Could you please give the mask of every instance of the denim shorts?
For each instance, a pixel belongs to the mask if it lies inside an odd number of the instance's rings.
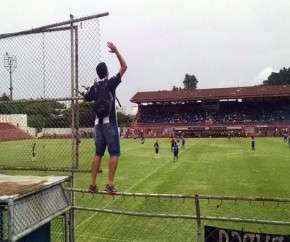
[[[118,130],[117,125],[116,123],[106,123],[104,124],[97,124],[95,127],[95,155],[99,156],[103,156],[107,147],[108,147],[108,151],[111,156],[120,156],[121,152],[120,151],[120,143]]]

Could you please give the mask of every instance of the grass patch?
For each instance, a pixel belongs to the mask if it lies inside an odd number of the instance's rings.
[[[122,192],[167,194],[232,196],[245,197],[290,198],[290,188],[289,184],[290,166],[289,158],[290,150],[287,144],[283,142],[283,138],[256,138],[256,151],[252,152],[250,147],[251,141],[246,138],[238,138],[229,140],[225,138],[210,138],[186,139],[186,149],[182,149],[180,144],[179,162],[173,162],[173,155],[170,151],[170,139],[165,138],[159,139],[160,153],[160,159],[154,158],[154,144],[156,140],[147,138],[143,147],[140,139],[121,139],[121,154],[115,180],[115,187]],[[196,241],[196,220],[168,219],[142,217],[136,217],[84,211],[76,211],[76,227],[77,241]],[[72,140],[42,140],[36,140],[5,142],[0,143],[0,162],[5,165],[28,166],[47,166],[70,167],[72,158]],[[76,194],[76,205],[86,207],[146,213],[180,214],[195,215],[195,207],[194,200],[150,198],[119,197],[85,194]],[[284,204],[239,202],[211,201],[201,201],[201,211],[203,216],[217,216],[284,221],[288,221],[290,216],[290,205]],[[239,229],[249,231],[279,233],[290,234],[290,227],[218,222],[209,222],[205,221],[203,225],[209,225]],[[80,146],[80,168],[89,170],[94,153],[94,141],[90,139],[82,139]],[[98,175],[97,182],[99,189],[103,189],[107,181],[108,167],[108,153],[103,158],[102,165],[103,173]],[[76,188],[87,189],[90,179],[90,173],[76,173],[75,178]],[[37,161],[32,162],[31,157],[32,143],[36,142]]]

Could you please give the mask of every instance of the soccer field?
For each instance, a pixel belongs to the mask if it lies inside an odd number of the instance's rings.
[[[125,139],[121,138],[121,154],[115,180],[115,186],[119,192],[158,194],[208,195],[219,196],[254,197],[275,198],[290,198],[290,188],[289,184],[290,166],[289,158],[290,150],[287,143],[284,143],[282,138],[256,138],[256,150],[251,152],[251,138],[234,138],[229,141],[225,138],[210,138],[186,139],[185,149],[179,148],[179,162],[173,162],[173,155],[170,149],[171,144],[168,138],[159,139],[160,153],[160,159],[154,157],[154,144],[156,140],[147,138],[143,147],[140,139]],[[75,227],[77,241],[196,241],[196,221],[187,219],[151,218],[111,214],[101,212],[82,210],[76,210]],[[195,215],[194,200],[154,198],[140,198],[116,196],[115,197],[98,194],[76,193],[76,206],[88,208],[147,213],[184,214]],[[1,164],[18,164],[15,157],[21,156],[21,162],[26,165],[41,166],[71,166],[71,140],[50,140],[40,139],[25,141],[1,142]],[[203,212],[212,216],[266,219],[287,221],[290,215],[290,207],[278,204],[250,203],[232,202],[228,204],[224,201],[206,201],[200,205]],[[94,152],[94,143],[92,139],[82,139],[80,146],[80,168],[89,170]],[[290,234],[289,227],[257,226],[242,225],[246,231],[264,231],[279,234]],[[103,172],[97,176],[97,185],[101,191],[107,182],[108,167],[108,154],[106,154],[101,165]],[[75,173],[75,188],[87,190],[90,179],[90,173]],[[241,229],[241,224],[219,222],[202,224]],[[36,142],[37,152],[37,160],[32,163],[30,151],[32,142]],[[63,173],[50,172],[51,175],[63,175]],[[30,175],[36,172],[22,172]]]
[[[289,157],[290,149],[287,143],[284,143],[282,138],[256,138],[256,150],[251,152],[251,138],[238,138],[229,140],[225,138],[213,139],[208,138],[200,139],[186,139],[186,150],[180,147],[179,162],[173,162],[173,155],[170,151],[170,139],[159,139],[160,151],[160,159],[154,158],[154,149],[153,145],[156,139],[146,139],[143,147],[140,139],[121,139],[122,152],[116,177],[116,188],[121,192],[167,194],[230,196],[245,197],[290,198],[290,191],[288,178],[290,171]],[[116,215],[109,215],[105,213],[87,213],[79,210],[76,231],[79,239],[84,238],[93,240],[110,241],[196,241],[196,222],[191,220],[145,218]],[[86,196],[78,194],[83,199],[79,200],[81,206],[102,208],[106,209],[171,214],[190,214],[195,215],[193,200],[139,199],[118,197],[114,198],[98,195]],[[290,212],[290,207],[283,205],[245,202],[206,201],[200,205],[205,215],[228,217],[246,218],[282,221],[288,219]],[[254,231],[281,234],[290,234],[289,228],[281,227],[218,222],[212,223],[206,222],[202,225],[210,225]],[[102,165],[103,173],[98,176],[98,185],[101,190],[106,184],[108,157],[105,157]],[[86,189],[88,185],[89,175],[82,175],[77,178],[77,187]],[[96,235],[90,235],[90,228],[96,231]],[[113,231],[114,237],[109,233]],[[109,232],[106,228],[110,228]]]
[[[122,154],[120,157],[115,184],[119,191],[128,192],[156,193],[177,194],[193,194],[216,195],[230,196],[281,197],[285,198],[290,197],[289,177],[290,173],[290,164],[289,160],[290,150],[287,143],[284,143],[282,138],[256,138],[256,149],[253,153],[250,146],[251,140],[244,138],[238,138],[229,140],[221,138],[213,139],[209,138],[199,139],[187,139],[185,149],[179,148],[179,161],[174,163],[173,160],[173,155],[170,151],[170,139],[165,138],[159,139],[160,151],[160,159],[154,158],[154,149],[153,145],[156,139],[146,139],[143,147],[139,139],[121,139],[121,146]],[[100,188],[106,184],[108,159],[107,154],[103,159],[102,165],[103,173],[98,176],[98,184]],[[89,181],[89,175],[80,175],[77,185],[79,187],[86,188]],[[81,166],[89,168],[91,160],[87,156],[85,161],[81,161]],[[82,145],[87,148],[87,145],[83,144]],[[85,140],[81,142],[89,142]],[[91,148],[93,151],[93,143]]]
[[[186,146],[184,150],[179,143],[179,162],[173,162],[173,154],[170,150],[170,138],[159,138],[160,152],[160,159],[154,158],[154,144],[157,139],[147,138],[143,147],[140,139],[121,139],[121,154],[116,175],[115,184],[118,191],[129,192],[180,194],[198,194],[232,196],[277,197],[286,198],[290,197],[289,177],[290,173],[290,149],[287,143],[283,143],[283,138],[256,138],[256,150],[251,152],[251,138],[233,138],[229,141],[225,138],[206,138],[186,139]],[[71,167],[71,153],[72,141],[63,139],[56,140],[39,139],[35,140],[0,142],[0,161],[2,165],[64,167]],[[90,139],[82,139],[79,153],[81,169],[90,169],[94,151],[94,141]],[[107,179],[108,161],[108,154],[106,153],[102,162],[103,173],[98,176],[98,184],[100,190],[104,187]],[[90,173],[76,173],[76,187],[86,189],[90,179]],[[36,145],[36,161],[31,161],[31,148],[34,141]]]

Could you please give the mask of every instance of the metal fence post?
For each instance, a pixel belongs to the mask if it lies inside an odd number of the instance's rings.
[[[76,150],[75,123],[75,105],[76,107],[74,98],[73,100],[75,88],[75,68],[74,47],[74,32],[73,19],[73,15],[70,15],[71,21],[71,38],[70,42],[71,46],[71,98],[72,96],[71,105],[72,114],[71,119],[71,127],[72,131],[71,135],[72,139],[72,167],[75,168],[76,168]]]
[[[75,100],[73,99],[74,95],[75,87],[75,70],[74,65],[75,67],[74,48],[74,30],[73,19],[73,15],[70,15],[71,23],[71,95],[72,99],[71,104],[72,116],[71,118],[72,122],[71,126],[72,130],[72,168],[75,169],[76,167],[76,149],[77,143],[76,139],[75,124],[76,110]],[[70,212],[70,240],[71,242],[75,241],[74,220],[74,209],[71,209]],[[72,171],[72,178],[70,183],[70,187],[74,187],[74,171]],[[71,196],[71,205],[74,206],[74,193],[72,193]]]
[[[202,242],[201,233],[201,223],[200,212],[199,197],[197,193],[195,196],[195,204],[197,221],[197,234],[198,240],[196,241],[201,242]]]
[[[79,146],[80,142],[79,121],[79,101],[77,98],[75,101],[75,118],[75,128],[74,126],[76,144],[75,151],[75,161],[74,168],[78,169],[79,167]],[[79,92],[79,88],[78,63],[78,39],[78,26],[75,26],[75,69],[75,79],[74,83],[75,87],[74,86],[75,93],[75,97],[78,97]]]
[[[12,239],[14,235],[14,203],[12,199],[8,199],[8,242],[12,242],[13,241]]]
[[[74,222],[75,216],[75,211],[74,206],[75,194],[72,190],[69,194],[69,200],[71,207],[67,214],[65,214],[66,220],[66,224],[68,232],[68,236],[66,236],[66,242],[74,242],[75,240],[75,220]],[[71,177],[69,183],[69,187],[73,188],[74,186],[74,177]]]

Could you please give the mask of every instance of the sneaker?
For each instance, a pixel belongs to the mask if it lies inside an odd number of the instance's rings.
[[[106,192],[112,195],[116,194],[117,192],[117,190],[115,190],[114,186],[109,186],[111,185],[107,184],[105,190]]]
[[[88,191],[88,192],[93,193],[99,192],[98,191],[98,187],[95,185],[90,185]]]

